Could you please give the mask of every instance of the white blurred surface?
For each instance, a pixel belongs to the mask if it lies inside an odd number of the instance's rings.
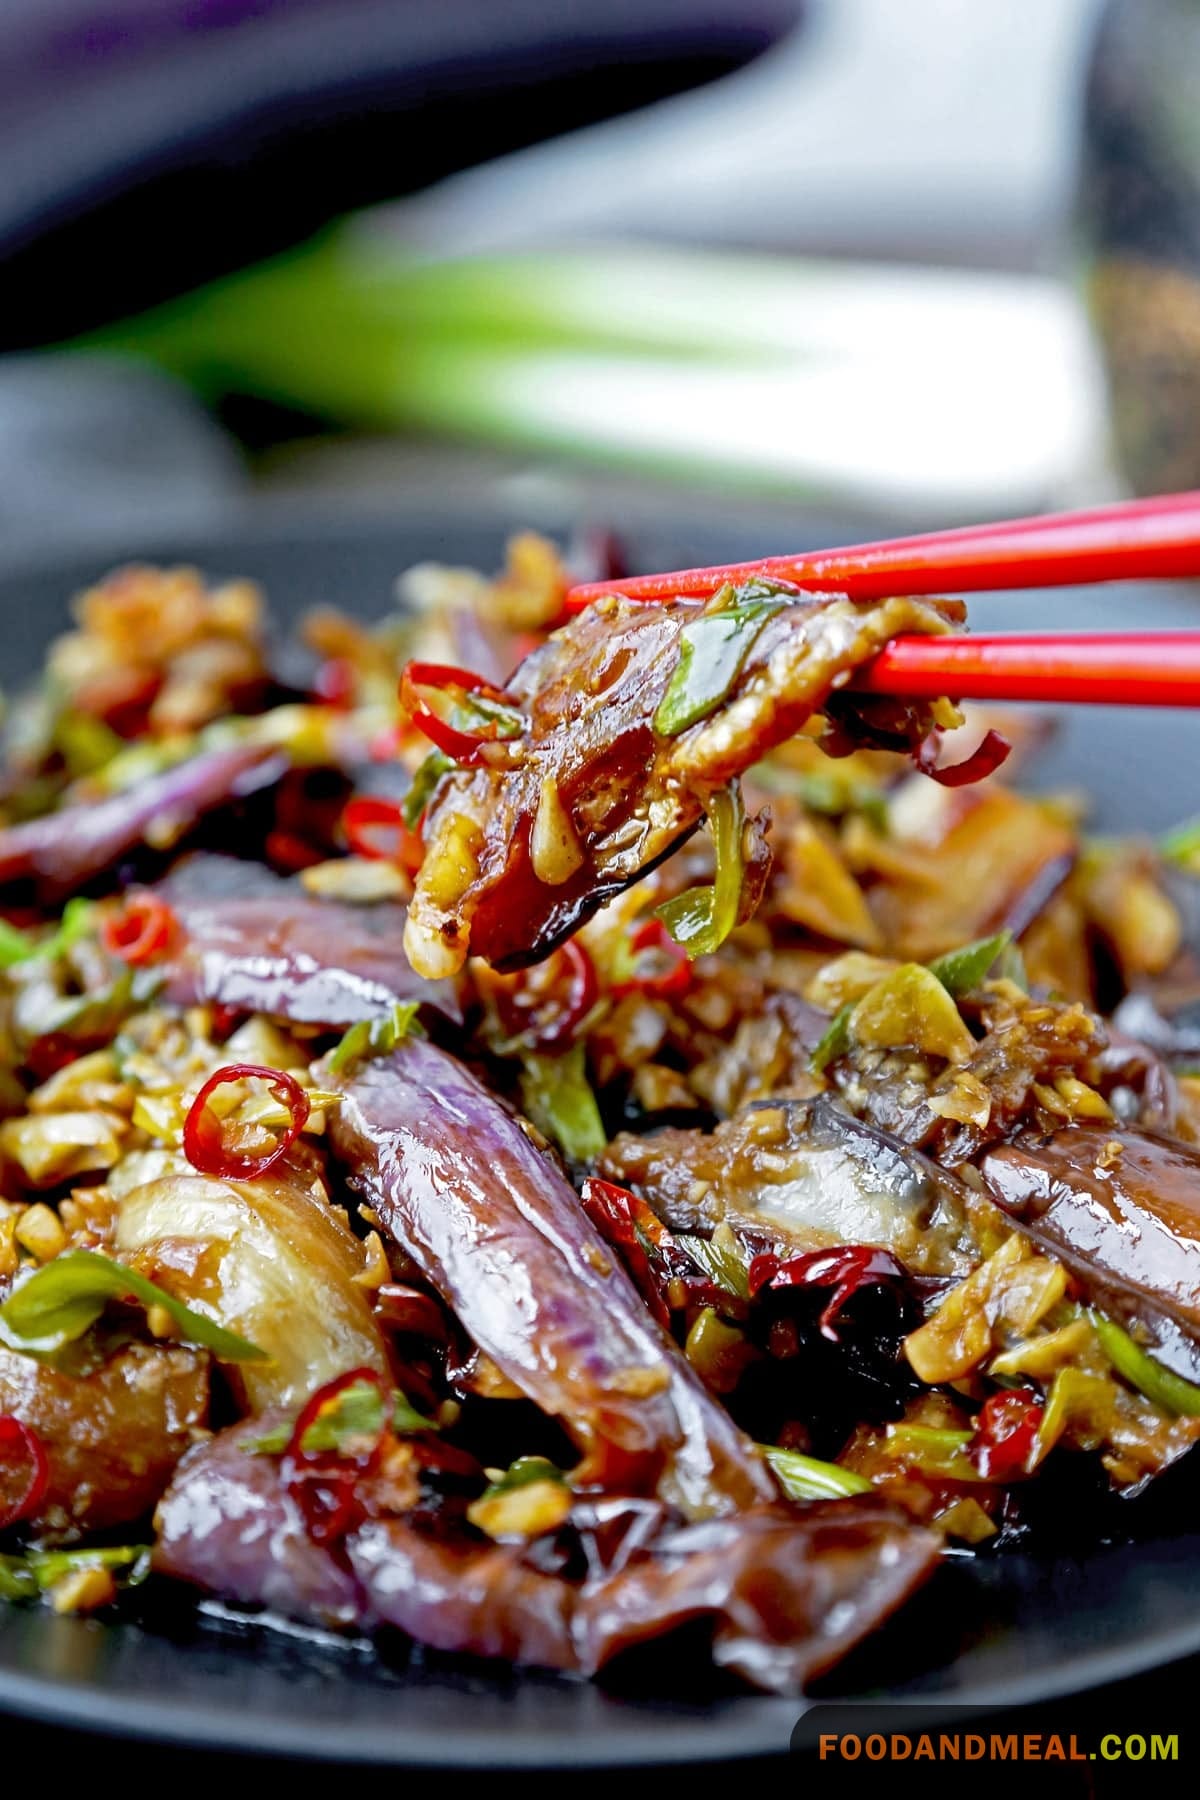
[[[811,20],[795,37],[749,68],[719,84],[460,175],[395,210],[406,234],[434,250],[489,250],[589,232],[1026,267],[1055,252],[1069,206],[1084,64],[1099,0],[813,0]]]

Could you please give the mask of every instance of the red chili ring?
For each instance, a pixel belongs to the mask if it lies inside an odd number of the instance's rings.
[[[692,962],[683,946],[677,943],[660,920],[652,918],[642,922],[630,938],[631,952],[653,949],[668,958],[668,966],[658,975],[633,976],[613,986],[612,993],[617,999],[634,992],[650,998],[677,998],[690,991],[694,978]]]
[[[147,889],[133,889],[124,897],[119,910],[105,917],[101,930],[103,946],[133,967],[145,965],[168,949],[178,928],[178,921],[173,911],[158,895]]]
[[[28,1467],[28,1476],[24,1487],[15,1500],[0,1505],[0,1531],[35,1513],[46,1493],[49,1481],[49,1464],[44,1447],[36,1432],[12,1415],[0,1416],[0,1469],[9,1470],[15,1461],[13,1450],[19,1451]]]
[[[263,845],[264,856],[268,863],[289,873],[294,873],[320,864],[326,860],[325,854],[296,833],[273,828],[266,835]]]
[[[938,766],[942,732],[936,726],[922,741],[913,753],[913,761],[920,771],[943,787],[956,788],[973,784],[986,778],[1006,761],[1012,749],[1011,741],[996,729],[989,729],[973,751],[957,764]]]
[[[312,1394],[297,1417],[285,1454],[294,1461],[307,1464],[319,1463],[334,1457],[344,1461],[353,1461],[361,1467],[363,1459],[352,1459],[339,1452],[327,1450],[305,1450],[303,1440],[307,1433],[333,1401],[345,1390],[360,1383],[366,1383],[375,1386],[386,1404],[389,1391],[383,1377],[374,1369],[364,1366],[352,1370],[330,1380]],[[371,1456],[379,1454],[377,1445]]]
[[[284,1155],[306,1124],[310,1109],[309,1097],[289,1073],[261,1065],[231,1064],[218,1069],[200,1089],[188,1113],[183,1130],[183,1148],[189,1162],[200,1172],[224,1178],[254,1178],[267,1173]],[[209,1109],[208,1100],[220,1086],[251,1078],[261,1078],[291,1114],[291,1121],[274,1148],[262,1156],[247,1156],[227,1148],[222,1133],[222,1122]]]
[[[402,805],[384,798],[366,795],[353,797],[347,804],[342,815],[342,829],[351,853],[366,859],[391,861],[414,876],[420,868],[425,852],[419,833],[407,826]],[[394,843],[389,847],[379,844],[378,832],[394,833]]]
[[[599,987],[595,965],[588,951],[573,937],[563,943],[553,954],[550,967],[560,958],[567,966],[568,978],[567,996],[559,1010],[544,1024],[537,1023],[534,1016],[529,1024],[521,1027],[520,1016],[522,1009],[535,1016],[533,1006],[524,1009],[513,1000],[501,1007],[506,1022],[527,1048],[538,1050],[554,1049],[571,1040],[577,1028],[596,1003]]]
[[[424,687],[436,690],[457,688],[464,693],[480,693],[501,704],[512,705],[510,698],[499,688],[479,674],[453,666],[411,660],[402,671],[399,688],[400,704],[408,713],[414,726],[436,746],[461,766],[470,766],[477,761],[479,751],[484,744],[497,741],[499,733],[496,728],[467,731],[453,726],[430,710],[419,697],[418,689]]]
[[[302,1513],[309,1536],[320,1546],[338,1542],[361,1518],[358,1482],[377,1467],[386,1430],[389,1389],[379,1372],[362,1366],[323,1384],[308,1400],[297,1418],[284,1457],[284,1482],[290,1497]],[[334,1399],[347,1388],[364,1381],[376,1387],[384,1403],[384,1428],[365,1454],[351,1456],[343,1450],[305,1450],[302,1440]]]

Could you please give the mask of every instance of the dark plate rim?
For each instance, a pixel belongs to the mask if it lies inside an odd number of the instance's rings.
[[[133,1737],[162,1744],[203,1746],[206,1750],[288,1756],[337,1763],[387,1763],[396,1767],[517,1768],[611,1767],[742,1759],[785,1751],[794,1724],[815,1705],[864,1704],[872,1695],[789,1699],[749,1695],[722,1702],[722,1719],[717,1726],[653,1702],[633,1703],[618,1732],[581,1734],[571,1726],[539,1732],[539,1762],[530,1764],[527,1739],[498,1730],[463,1734],[448,1755],[444,1730],[415,1731],[407,1722],[400,1756],[395,1733],[375,1726],[320,1724],[228,1712],[210,1704],[126,1698],[115,1717],[112,1694],[101,1687],[0,1671],[0,1709],[32,1719],[115,1737]],[[1142,1674],[1200,1651],[1200,1618],[1132,1647],[1126,1644],[1073,1658],[1056,1674],[1040,1669],[1017,1679],[972,1685],[966,1692],[890,1696],[882,1689],[875,1698],[910,1709],[916,1718],[933,1719],[950,1708],[960,1716],[1060,1699]]]

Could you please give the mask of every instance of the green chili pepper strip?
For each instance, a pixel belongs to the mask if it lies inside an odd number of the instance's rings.
[[[361,1020],[349,1028],[329,1055],[328,1068],[331,1074],[339,1073],[352,1063],[368,1057],[388,1054],[410,1034],[424,1035],[416,1017],[420,1002],[398,1002],[386,1016],[373,1020]]]
[[[810,1055],[810,1067],[813,1073],[821,1074],[829,1064],[845,1054],[850,1047],[849,1022],[856,1003],[847,1001],[835,1014]]]

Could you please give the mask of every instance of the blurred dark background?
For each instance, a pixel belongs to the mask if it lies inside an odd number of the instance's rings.
[[[6,0],[0,22],[0,249],[5,265],[4,348],[31,347],[134,312],[299,242],[339,215],[426,187],[455,171],[720,77],[744,64],[790,30],[801,11],[800,0],[732,0],[710,7],[679,0],[504,0],[207,0]]]
[[[1200,5],[1186,0],[557,0],[7,0],[0,15],[0,553],[11,565],[93,543],[118,553],[250,505],[384,508],[450,498],[558,527],[632,506],[731,507],[778,545],[795,517],[931,525],[1200,479],[1196,434],[1200,148],[1194,123]]]

